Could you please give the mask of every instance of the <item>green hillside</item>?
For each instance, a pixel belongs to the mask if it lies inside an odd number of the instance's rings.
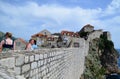
[[[6,33],[4,33],[0,31],[0,42],[2,40],[5,34]]]

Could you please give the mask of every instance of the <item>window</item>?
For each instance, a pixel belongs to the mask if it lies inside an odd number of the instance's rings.
[[[79,47],[79,43],[78,42],[74,42],[74,47]]]

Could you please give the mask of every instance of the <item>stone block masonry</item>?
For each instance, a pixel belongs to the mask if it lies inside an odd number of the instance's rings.
[[[0,70],[3,70],[2,67],[4,67],[7,69],[5,70],[6,72],[9,68],[10,72],[9,73],[13,72],[15,74],[11,76],[10,74],[2,72],[2,73],[6,74],[9,79],[78,79],[80,78],[82,73],[83,73],[84,68],[84,64],[85,56],[84,49],[82,48],[58,48],[55,49],[42,49],[31,51],[14,51],[14,53],[13,54],[11,50],[11,54],[9,51],[9,55],[8,57],[8,53],[1,54],[0,57],[0,65]],[[4,79],[4,77],[0,73],[0,79],[2,78]]]

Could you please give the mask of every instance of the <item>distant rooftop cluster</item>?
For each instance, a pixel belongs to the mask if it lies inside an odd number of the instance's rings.
[[[45,29],[35,34],[31,35],[31,39],[33,39],[37,41],[37,46],[40,47],[54,48],[67,47],[67,48],[70,47],[79,47],[79,41],[73,40],[76,39],[80,39],[84,38],[85,40],[89,40],[90,42],[90,40],[95,38],[99,38],[102,33],[103,35],[103,31],[102,29],[96,30],[94,30],[94,26],[93,26],[89,24],[88,24],[84,26],[83,27],[80,31],[76,32],[65,30],[63,30],[59,33],[53,33],[53,34],[49,31]],[[28,42],[27,43],[24,39],[20,38],[17,38],[16,41],[16,49],[25,49],[25,47]],[[104,32],[104,35],[107,35],[109,40],[111,39],[110,35],[111,36],[109,32]]]

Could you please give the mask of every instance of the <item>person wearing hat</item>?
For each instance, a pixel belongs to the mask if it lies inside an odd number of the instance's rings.
[[[1,51],[3,51],[14,50],[15,46],[15,42],[14,41],[12,38],[12,33],[8,32],[6,32],[5,37],[6,38],[2,40],[0,44]]]

